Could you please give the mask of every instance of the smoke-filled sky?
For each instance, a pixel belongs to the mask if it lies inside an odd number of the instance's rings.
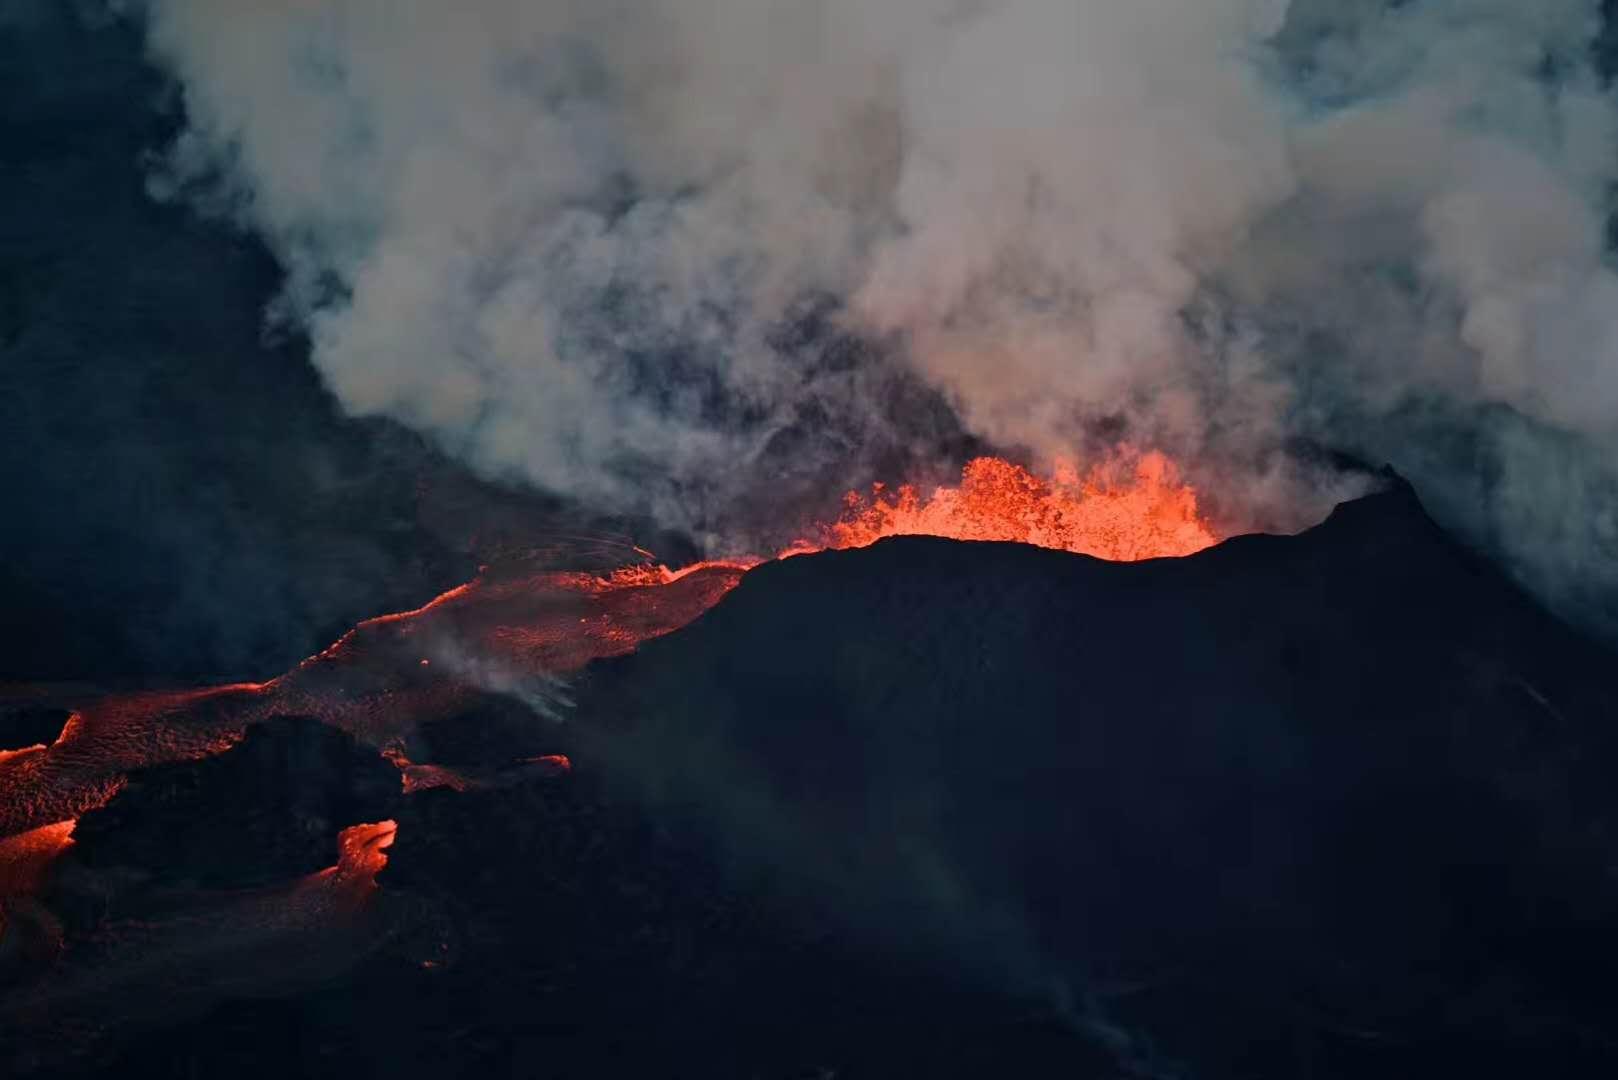
[[[317,369],[350,412],[401,419],[489,474],[722,536],[729,507],[758,503],[785,446],[835,468],[864,442],[915,443],[872,367],[920,381],[947,402],[967,435],[1046,462],[1119,440],[1165,449],[1186,464],[1229,527],[1299,527],[1353,488],[1297,446],[1322,446],[1393,464],[1413,477],[1441,519],[1505,558],[1552,602],[1591,617],[1618,585],[1618,283],[1605,251],[1610,195],[1618,175],[1618,103],[1597,67],[1601,6],[1591,0],[680,0],[146,0],[129,6],[146,24],[151,54],[181,82],[190,127],[152,160],[151,192],[233,217],[265,238],[290,275],[268,318],[308,330]],[[823,362],[826,350],[852,348],[862,371]]]

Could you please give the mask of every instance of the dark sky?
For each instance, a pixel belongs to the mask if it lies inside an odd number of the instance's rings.
[[[299,342],[266,343],[261,332],[263,306],[278,285],[278,268],[257,240],[150,200],[143,189],[142,156],[175,125],[171,87],[142,60],[138,38],[127,26],[88,26],[66,5],[23,2],[0,19],[0,430],[5,440],[0,457],[0,640],[0,679],[147,678],[274,674],[358,618],[422,601],[468,574],[471,560],[422,525],[418,494],[423,483],[455,484],[454,471],[396,425],[346,421],[318,381]]]

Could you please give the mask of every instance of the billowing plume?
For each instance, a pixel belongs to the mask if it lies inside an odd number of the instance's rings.
[[[833,467],[872,444],[927,449],[896,385],[920,385],[946,405],[965,436],[1048,460],[1123,441],[1162,449],[1184,463],[1231,527],[1302,525],[1352,486],[1298,446],[1323,446],[1393,463],[1415,479],[1444,519],[1508,558],[1546,595],[1563,602],[1618,586],[1618,283],[1605,256],[1609,193],[1618,175],[1618,109],[1596,62],[1603,26],[1597,0],[883,0],[144,0],[151,49],[182,84],[189,126],[152,171],[157,193],[196,199],[262,233],[289,271],[272,316],[308,330],[316,364],[347,409],[402,419],[487,471],[696,530],[722,529],[731,508],[758,500],[785,448]]]

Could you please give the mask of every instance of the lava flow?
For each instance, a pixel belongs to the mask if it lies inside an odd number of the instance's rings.
[[[13,953],[32,943],[44,966],[36,978],[0,988],[0,1018],[22,1031],[67,1033],[60,1041],[70,1055],[89,1035],[200,1014],[221,999],[250,997],[318,984],[344,970],[392,936],[414,916],[412,909],[378,906],[376,877],[385,865],[397,828],[394,820],[350,826],[338,835],[338,862],[324,869],[274,886],[238,891],[188,893],[183,904],[159,915],[107,922],[63,951],[48,913],[23,909],[32,920],[20,929],[39,940],[12,944]]]
[[[114,797],[132,769],[217,755],[237,743],[249,725],[275,715],[313,715],[371,745],[399,767],[404,790],[476,785],[477,776],[408,759],[409,741],[422,722],[463,714],[478,696],[492,693],[517,698],[541,714],[556,715],[567,703],[564,677],[594,660],[630,653],[645,641],[680,628],[712,607],[762,558],[704,562],[675,571],[650,561],[609,573],[490,571],[415,610],[368,620],[276,680],[177,692],[111,695],[79,704],[56,742],[0,755],[0,839],[34,833],[51,853],[66,849],[74,820]],[[910,486],[846,496],[843,515],[782,551],[779,557],[864,546],[895,535],[926,534],[965,540],[1014,541],[1122,560],[1191,554],[1218,539],[1198,511],[1196,494],[1163,454],[1124,454],[1084,474],[1066,467],[1047,480],[1000,458],[979,458],[967,463],[958,487],[939,487],[926,497]],[[28,862],[29,881],[40,875],[40,844],[17,844],[14,856],[0,845],[0,862]],[[554,764],[530,764],[532,771],[555,773]]]

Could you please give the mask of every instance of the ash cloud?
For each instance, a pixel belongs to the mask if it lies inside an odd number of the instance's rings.
[[[511,0],[147,0],[128,9],[145,22],[151,52],[182,84],[190,125],[152,167],[155,194],[192,200],[262,233],[290,273],[271,315],[308,331],[317,368],[349,411],[404,420],[490,474],[658,518],[716,542],[782,473],[823,468],[857,481],[873,444],[941,458],[940,429],[1044,459],[1127,439],[1180,457],[1230,527],[1299,527],[1354,488],[1354,480],[1294,451],[1302,443],[1390,461],[1414,478],[1442,519],[1505,558],[1550,601],[1593,618],[1618,587],[1618,288],[1605,247],[1611,189],[1618,175],[1618,108],[1596,61],[1603,18],[1595,0],[1382,2],[1306,0],[617,0],[536,4]],[[917,386],[948,406],[949,422],[917,426],[899,388]]]

